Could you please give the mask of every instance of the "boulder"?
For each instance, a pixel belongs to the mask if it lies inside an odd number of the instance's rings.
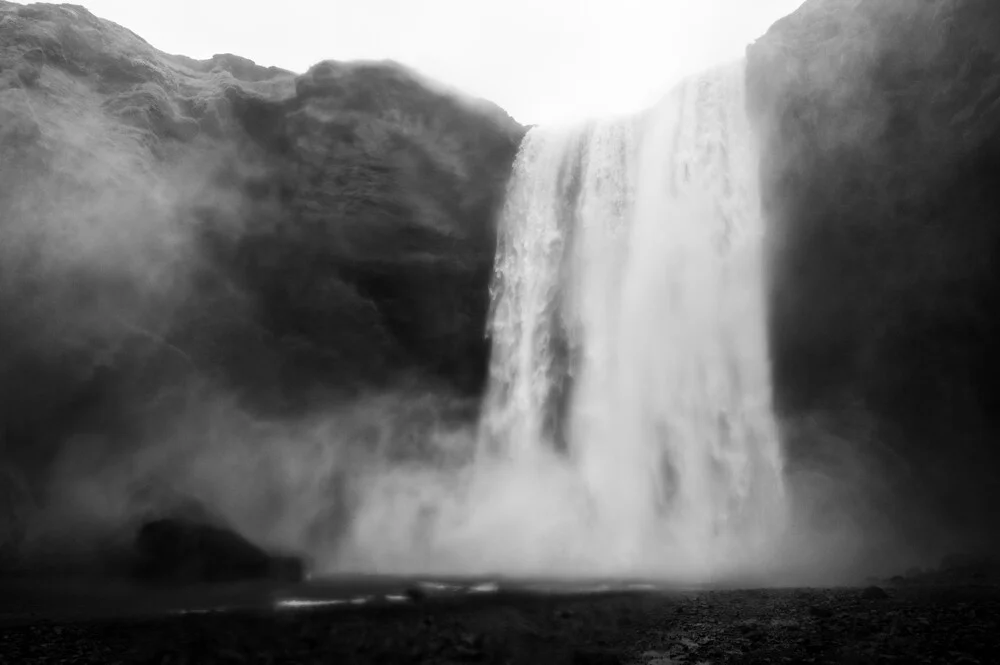
[[[294,556],[270,554],[230,529],[218,525],[175,518],[159,518],[145,522],[139,527],[135,540],[135,577],[146,582],[170,585],[265,580],[297,583],[305,578],[304,560]]]

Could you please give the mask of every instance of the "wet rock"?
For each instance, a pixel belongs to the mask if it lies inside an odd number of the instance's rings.
[[[934,551],[941,542],[980,543],[1000,549],[994,506],[999,505],[1000,429],[1000,266],[994,258],[1000,227],[993,222],[1000,205],[1000,38],[1000,4],[990,0],[811,0],[775,24],[747,50],[747,108],[762,146],[761,199],[773,250],[769,258],[769,331],[776,407],[784,414],[826,418],[824,432],[790,438],[786,444],[789,474],[853,474],[840,479],[853,493],[837,500],[858,504],[858,518],[870,523],[873,556],[879,556],[884,541],[900,539],[911,549]],[[859,487],[857,469],[879,481]]]
[[[416,384],[477,403],[487,374],[489,344],[485,334],[495,243],[495,221],[524,128],[494,104],[450,93],[397,64],[332,63],[300,76],[297,96],[295,74],[225,53],[203,61],[163,53],[133,33],[78,6],[37,3],[29,7],[0,0],[0,313],[0,419],[4,451],[34,490],[47,486],[55,463],[77,440],[108,442],[108,468],[149,440],[147,426],[175,423],[206,403],[180,397],[197,388],[233,397],[252,417],[297,415],[335,399]]]
[[[217,525],[171,518],[162,518],[143,523],[139,529],[135,541],[136,566],[135,573],[139,579],[154,583],[186,584],[227,582],[268,579],[289,582],[300,582],[304,576],[304,563],[299,557],[270,554],[233,531]]]
[[[488,348],[485,331],[495,240],[495,218],[524,128],[493,103],[443,92],[416,73],[394,63],[322,63],[299,77],[226,53],[203,62],[159,52],[128,30],[93,16],[83,8],[38,4],[30,9],[0,1],[0,69],[5,81],[16,80],[15,65],[22,62],[29,84],[42,66],[71,81],[26,103],[22,93],[0,100],[0,113],[17,116],[1,124],[41,121],[57,161],[30,175],[34,187],[8,187],[0,196],[0,215],[8,227],[46,228],[71,209],[80,219],[101,218],[103,226],[114,226],[118,218],[150,220],[139,229],[129,226],[137,242],[182,220],[197,236],[197,246],[182,251],[206,259],[195,274],[175,275],[179,281],[198,280],[198,295],[167,325],[199,372],[208,372],[262,403],[299,404],[315,391],[346,391],[420,375],[476,395],[485,381]],[[145,330],[153,327],[129,310],[123,316]],[[21,173],[25,159],[8,159],[3,167]],[[113,212],[92,208],[103,199],[118,201]],[[43,287],[37,308],[45,310],[49,295]],[[25,292],[0,282],[0,294]],[[31,197],[44,189],[43,206]],[[185,161],[205,165],[194,173]],[[56,275],[62,283],[85,280]],[[73,122],[94,131],[74,131]]]
[[[271,157],[270,190],[279,191],[284,205],[278,213],[281,234],[265,233],[239,243],[244,260],[231,267],[241,281],[262,285],[281,284],[283,288],[265,290],[261,305],[278,327],[296,331],[304,369],[310,355],[315,373],[326,382],[352,383],[379,382],[407,367],[440,377],[463,391],[478,391],[484,383],[488,346],[484,340],[488,300],[487,294],[495,246],[495,218],[521,134],[498,109],[432,92],[417,74],[397,64],[323,62],[296,79],[296,95],[290,100],[245,102],[244,125]],[[273,224],[274,214],[270,211],[261,226]],[[253,266],[273,265],[266,273]],[[353,353],[328,353],[348,347]],[[295,323],[308,318],[309,329]],[[296,294],[289,304],[286,294]]]
[[[865,588],[860,594],[862,599],[869,600],[879,600],[889,598],[888,594],[885,590],[878,586],[873,585]]]

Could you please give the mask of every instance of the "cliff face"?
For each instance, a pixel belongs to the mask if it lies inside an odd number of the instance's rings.
[[[414,378],[475,395],[484,381],[488,349],[484,337],[494,245],[494,219],[523,129],[497,106],[443,89],[392,63],[320,63],[301,77],[227,54],[202,62],[159,52],[137,36],[74,5],[17,5],[0,1],[0,348],[0,435],[5,465],[38,468],[68,436],[86,433],[129,439],[136,421],[180,407],[191,382],[219,386],[262,412],[307,407],[311,396],[383,386]]]
[[[252,198],[273,208],[257,207],[248,221],[252,231],[243,239],[235,270],[265,296],[265,313],[276,333],[304,337],[303,342],[323,345],[338,358],[329,358],[341,380],[346,373],[360,379],[377,368],[391,375],[400,366],[414,366],[474,394],[483,385],[488,349],[484,333],[495,241],[494,222],[523,130],[496,106],[465,100],[438,90],[392,63],[328,64],[319,64],[296,81],[296,95],[277,104],[251,106],[246,129],[265,155],[271,170],[255,182]],[[344,301],[349,317],[329,304]],[[309,319],[312,330],[301,330],[303,317]],[[286,259],[295,256],[294,270]],[[357,353],[370,344],[370,352]]]
[[[942,532],[920,528],[929,514],[950,525],[947,534],[970,544],[995,540],[1000,421],[1000,124],[1000,4],[986,0],[810,0],[748,49],[749,111],[762,143],[762,192],[773,252],[770,280],[771,339],[777,402],[786,416],[829,414],[843,424],[852,409],[869,427],[865,434],[840,432],[853,443],[879,486],[894,486],[880,508],[902,524],[908,511],[922,514],[912,528],[933,539]],[[828,464],[831,451],[800,431],[788,439],[792,469],[815,470]]]

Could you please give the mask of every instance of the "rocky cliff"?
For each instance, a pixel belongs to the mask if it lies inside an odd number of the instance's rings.
[[[837,475],[878,489],[877,511],[885,517],[880,523],[932,548],[954,538],[966,544],[996,544],[1000,415],[1000,111],[1000,4],[986,0],[808,0],[798,11],[780,21],[748,49],[749,111],[762,143],[762,193],[773,252],[770,279],[771,339],[777,401],[784,414],[801,425],[803,415],[829,423],[823,436],[816,436],[816,426],[791,428],[788,443],[792,469]],[[927,528],[930,514],[934,523],[944,529]]]
[[[276,414],[308,408],[311,399],[414,381],[474,396],[483,386],[488,349],[484,334],[495,240],[494,219],[524,129],[497,106],[446,89],[395,63],[320,63],[301,76],[225,54],[204,62],[162,53],[129,31],[74,5],[0,3],[0,458],[6,468],[44,469],[68,438],[87,434],[124,441],[140,436],[136,426],[183,407],[191,385],[212,385],[257,412]]]

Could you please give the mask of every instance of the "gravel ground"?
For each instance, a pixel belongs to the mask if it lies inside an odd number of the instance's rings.
[[[830,589],[782,589],[672,592],[612,592],[566,595],[500,592],[491,594],[425,598],[418,594],[404,602],[379,602],[320,609],[253,610],[109,620],[10,622],[0,629],[0,663],[15,665],[34,663],[149,663],[166,664],[261,663],[484,663],[562,665],[709,663],[1000,663],[1000,587],[992,584],[900,584],[882,587]]]

